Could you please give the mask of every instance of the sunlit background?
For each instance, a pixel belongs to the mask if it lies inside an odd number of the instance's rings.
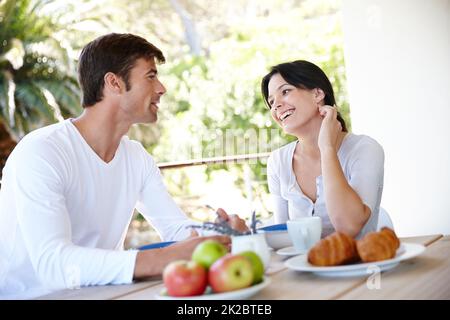
[[[389,213],[400,236],[436,233],[450,233],[450,199],[447,195],[450,185],[449,165],[450,161],[448,117],[450,96],[450,0],[344,1],[280,0],[181,0],[121,1],[1,0],[0,8],[0,166],[5,161],[16,141],[30,130],[80,114],[80,93],[76,80],[76,63],[81,48],[92,39],[109,32],[128,32],[141,35],[163,50],[168,62],[158,68],[168,93],[162,99],[159,124],[134,126],[129,136],[142,142],[159,164],[205,158],[266,153],[294,139],[282,134],[272,121],[263,103],[259,89],[260,81],[271,65],[295,59],[309,60],[321,66],[332,81],[340,110],[353,132],[372,136],[383,145],[386,155],[385,189],[382,204]],[[162,170],[168,189],[182,209],[193,218],[202,221],[214,219],[214,214],[205,206],[222,207],[247,219],[254,209],[263,222],[270,223],[272,211],[266,183],[265,156],[256,161],[194,166]],[[125,246],[132,247],[159,240],[158,235],[136,214]]]

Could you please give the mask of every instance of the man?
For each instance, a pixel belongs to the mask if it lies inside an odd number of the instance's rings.
[[[156,122],[159,100],[166,90],[159,80],[155,61],[162,63],[166,60],[161,51],[143,38],[129,34],[110,34],[92,41],[81,52],[78,68],[84,111],[81,116],[39,129],[25,136],[10,155],[3,172],[3,182],[0,194],[0,298],[32,298],[55,290],[78,286],[130,283],[135,279],[161,274],[164,267],[174,259],[189,259],[195,246],[206,238],[188,236],[190,231],[185,227],[193,224],[177,206],[166,191],[156,164],[140,143],[128,139],[125,135],[132,124]],[[129,223],[135,208],[155,227],[163,240],[185,240],[165,248],[138,252],[121,250]],[[233,227],[241,230],[247,228],[242,220],[221,211],[223,218],[228,219]],[[217,240],[229,246],[231,240],[225,236],[212,236]]]

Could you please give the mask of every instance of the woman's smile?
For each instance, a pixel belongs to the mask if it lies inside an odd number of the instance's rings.
[[[288,109],[282,112],[278,115],[278,119],[283,123],[285,122],[285,120],[293,114],[294,114],[295,110],[295,108],[292,108]]]

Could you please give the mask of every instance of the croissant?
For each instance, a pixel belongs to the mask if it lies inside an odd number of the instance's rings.
[[[400,242],[395,233],[392,229],[385,227],[378,232],[371,232],[361,239],[357,241],[357,250],[359,255],[363,262],[371,262],[389,259],[394,257],[399,246]]]
[[[332,266],[339,265],[356,261],[358,257],[355,240],[351,237],[343,233],[336,232],[319,241],[308,253],[308,262],[317,266]]]

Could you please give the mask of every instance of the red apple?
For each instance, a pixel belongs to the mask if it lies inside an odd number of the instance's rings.
[[[254,275],[252,265],[247,257],[239,255],[228,254],[217,260],[210,268],[208,276],[209,283],[214,292],[224,292],[236,290],[248,287],[252,284]]]
[[[207,286],[208,277],[206,269],[195,261],[178,260],[170,263],[165,268],[163,272],[163,281],[169,295],[178,297],[187,296],[199,295],[203,294]]]

